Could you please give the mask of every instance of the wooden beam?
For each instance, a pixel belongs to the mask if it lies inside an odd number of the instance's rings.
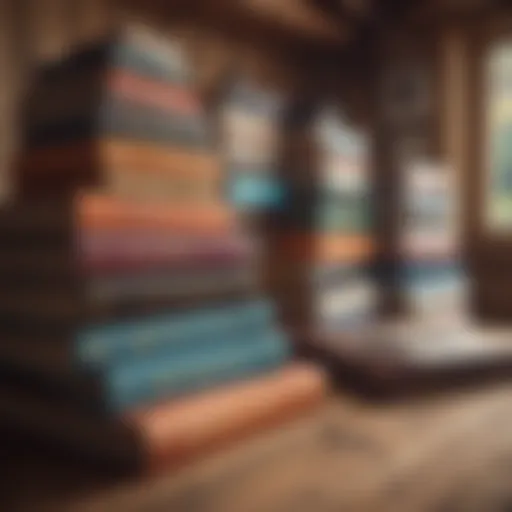
[[[242,3],[246,9],[250,10],[263,20],[273,21],[280,24],[285,28],[289,28],[302,34],[323,40],[329,40],[342,43],[347,37],[349,30],[348,23],[342,28],[339,23],[333,22],[331,18],[325,15],[319,10],[313,7],[301,0],[282,0],[278,2],[274,0],[246,0]]]
[[[198,0],[194,1],[174,0],[169,1],[159,0],[146,1],[140,0],[113,0],[121,7],[161,24],[179,21],[188,21],[205,29],[243,40],[256,42],[262,45],[276,46],[313,45],[338,47],[346,42],[349,36],[348,27],[340,28],[338,24],[331,22],[318,11],[306,8],[302,0],[282,0],[278,2],[267,0],[241,0],[237,2],[230,0]]]

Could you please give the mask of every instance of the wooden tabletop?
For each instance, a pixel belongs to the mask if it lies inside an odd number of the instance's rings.
[[[8,511],[46,511],[101,512],[105,511],[248,512],[337,512],[344,510],[367,512],[411,512],[427,510],[505,510],[499,507],[507,501],[512,482],[512,432],[509,427],[512,416],[512,385],[503,385],[471,392],[459,392],[413,401],[378,406],[362,402],[351,396],[342,394],[333,397],[313,415],[197,464],[177,474],[163,475],[157,478],[132,480],[113,477],[25,445],[25,449],[3,446],[1,462],[4,467],[0,487],[1,509]],[[475,504],[483,508],[471,508]]]

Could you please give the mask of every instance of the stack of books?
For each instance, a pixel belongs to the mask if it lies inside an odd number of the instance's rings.
[[[309,154],[297,165],[311,167],[294,173],[293,164],[287,173],[289,188],[288,203],[283,215],[283,233],[279,242],[281,255],[300,268],[302,273],[301,281],[295,283],[295,293],[290,292],[285,295],[290,299],[305,297],[299,309],[292,313],[292,317],[308,319],[309,328],[316,332],[340,332],[357,329],[373,321],[376,310],[376,288],[372,279],[371,262],[375,247],[372,229],[371,182],[366,164],[367,149],[362,136],[340,120],[331,110],[327,109],[316,116],[313,131],[296,134],[296,145],[300,144],[301,138],[309,137],[311,147]]]
[[[319,403],[327,386],[321,369],[292,363],[289,340],[277,325],[274,304],[260,292],[255,264],[256,242],[239,228],[234,209],[221,200],[218,182],[221,172],[184,54],[177,45],[146,29],[129,27],[95,47],[78,52],[41,73],[26,104],[26,125],[23,149],[16,170],[19,186],[17,199],[2,210],[0,218],[2,297],[0,301],[0,316],[2,320],[0,423],[53,441],[96,459],[146,471],[185,462],[219,445],[293,417]]]
[[[447,167],[429,161],[417,161],[412,163],[405,169],[403,195],[403,217],[400,250],[400,271],[401,287],[405,296],[407,308],[413,318],[424,319],[434,319],[438,324],[442,318],[449,319],[463,316],[467,289],[464,268],[461,260],[460,231],[456,185],[455,178]]]
[[[280,123],[285,99],[273,91],[260,87],[246,80],[240,79],[234,83],[227,93],[221,108],[221,132],[223,144],[223,152],[228,168],[226,179],[226,197],[238,210],[252,214],[257,214],[278,208],[283,201],[283,191],[280,182],[278,168],[280,164],[281,123]]]

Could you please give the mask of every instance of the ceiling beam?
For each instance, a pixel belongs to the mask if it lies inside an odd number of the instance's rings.
[[[177,20],[190,21],[211,30],[239,38],[257,40],[263,44],[300,44],[323,45],[337,47],[344,44],[349,38],[349,26],[343,27],[328,18],[319,10],[307,5],[306,0],[214,0],[112,0],[119,6],[152,18],[157,23],[172,22]]]

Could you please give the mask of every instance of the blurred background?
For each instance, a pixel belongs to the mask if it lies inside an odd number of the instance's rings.
[[[2,510],[244,511],[429,510],[505,511],[512,507],[508,421],[512,414],[509,378],[512,374],[512,57],[510,7],[499,0],[278,0],[145,0],[1,0],[0,11],[0,461],[6,476],[0,484]]]

